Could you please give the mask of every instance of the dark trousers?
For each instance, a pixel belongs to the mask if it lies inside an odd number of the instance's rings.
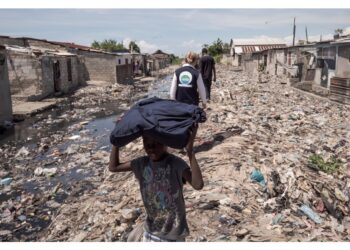
[[[203,79],[204,85],[205,87],[207,100],[210,100],[210,96],[211,88],[212,80],[210,79]]]

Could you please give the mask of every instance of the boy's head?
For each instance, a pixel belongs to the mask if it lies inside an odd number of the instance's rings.
[[[161,159],[163,155],[167,152],[167,147],[163,144],[155,140],[151,137],[145,135],[141,138],[143,138],[143,143],[145,151],[152,161],[157,161]]]

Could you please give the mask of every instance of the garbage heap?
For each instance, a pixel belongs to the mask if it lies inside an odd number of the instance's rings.
[[[349,107],[298,90],[286,85],[286,79],[267,75],[250,75],[237,69],[218,65],[217,82],[213,83],[212,98],[208,112],[208,121],[200,126],[195,144],[196,155],[203,173],[205,184],[204,190],[196,191],[186,184],[184,191],[188,223],[191,233],[187,240],[193,241],[350,241],[349,193],[350,189],[349,169],[350,163],[350,112]],[[43,240],[56,241],[125,241],[129,233],[145,216],[137,183],[132,173],[112,174],[105,170],[100,186],[69,201],[59,209]],[[141,141],[139,140],[121,150],[121,159],[128,160],[144,154]],[[187,157],[171,149],[171,152],[180,156],[188,162]]]

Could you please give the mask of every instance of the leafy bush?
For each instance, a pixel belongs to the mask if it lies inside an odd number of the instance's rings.
[[[217,64],[221,62],[223,56],[222,55],[222,54],[218,55],[217,55],[213,57],[215,61],[216,64],[217,62]]]
[[[337,171],[338,171],[341,166],[341,164],[340,160],[335,158],[336,157],[332,157],[327,161],[325,161],[322,156],[315,154],[314,154],[309,157],[309,162],[312,166],[313,167],[318,169],[326,173],[331,174]]]

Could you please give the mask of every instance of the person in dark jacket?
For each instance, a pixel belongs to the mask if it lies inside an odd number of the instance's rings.
[[[210,100],[210,97],[212,81],[216,82],[216,74],[215,63],[214,59],[210,56],[208,54],[208,50],[205,48],[203,48],[202,51],[202,56],[200,60],[200,71],[202,75],[205,88],[206,92],[207,99]]]
[[[128,241],[139,241],[143,235],[142,241],[161,242],[180,241],[184,241],[189,232],[186,217],[185,201],[183,195],[183,184],[187,182],[195,189],[199,190],[203,188],[203,181],[202,174],[193,150],[193,144],[198,127],[194,126],[191,131],[190,139],[186,147],[190,167],[183,159],[168,153],[165,145],[148,136],[143,136],[143,144],[147,156],[137,158],[131,161],[121,163],[119,159],[119,147],[113,145],[110,157],[109,170],[112,172],[119,172],[132,171],[139,183],[142,199],[145,207],[146,215],[145,222],[135,227],[133,231],[129,234]]]
[[[198,57],[194,52],[188,52],[185,59],[185,64],[183,64],[181,68],[177,69],[174,74],[170,90],[170,98],[175,100],[189,104],[195,105],[199,106],[199,101],[201,98],[203,108],[206,109],[207,98],[205,93],[205,89],[201,74],[195,67],[197,63]]]

